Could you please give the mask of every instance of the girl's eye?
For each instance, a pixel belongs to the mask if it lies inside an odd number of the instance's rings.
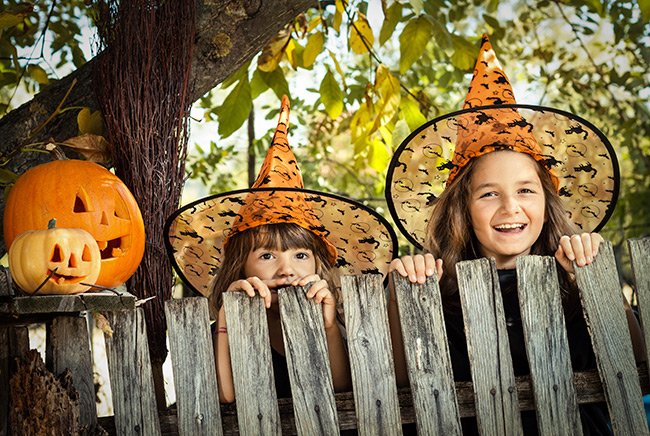
[[[309,258],[309,254],[305,252],[300,252],[296,254],[296,258],[302,260],[307,259]]]
[[[535,192],[531,189],[527,188],[523,188],[519,191],[522,193],[533,193]]]
[[[274,256],[270,253],[267,252],[263,253],[260,256],[261,259],[268,260],[272,258]]]
[[[497,194],[494,192],[487,192],[480,195],[479,198],[483,198],[495,196]]]

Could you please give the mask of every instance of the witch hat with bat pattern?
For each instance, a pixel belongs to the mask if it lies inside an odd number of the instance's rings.
[[[396,150],[389,165],[385,193],[391,215],[401,232],[417,247],[422,248],[431,211],[436,199],[471,159],[496,150],[507,149],[527,153],[547,168],[563,202],[570,221],[582,232],[599,231],[611,216],[618,197],[620,179],[618,163],[612,145],[602,132],[586,120],[573,114],[553,108],[516,103],[511,85],[498,60],[487,36],[483,35],[481,47],[471,83],[462,110],[439,117],[426,123],[414,131]]]
[[[324,241],[335,264],[342,274],[380,273],[386,275],[390,263],[397,253],[397,239],[392,227],[380,214],[359,202],[337,195],[305,189],[301,173],[287,138],[289,119],[289,99],[283,95],[280,117],[273,139],[257,179],[251,188],[213,195],[193,202],[175,211],[167,220],[164,231],[167,251],[175,269],[183,281],[193,290],[207,296],[209,292],[209,286],[221,263],[224,247],[232,236],[247,229],[261,225],[279,223],[294,223],[312,232]]]

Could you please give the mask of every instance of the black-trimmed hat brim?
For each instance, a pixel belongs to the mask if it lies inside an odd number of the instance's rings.
[[[252,193],[272,193],[285,192],[289,195],[304,194],[301,198],[312,208],[324,230],[328,239],[337,249],[336,266],[342,274],[382,273],[386,279],[389,263],[396,257],[398,247],[396,234],[386,219],[374,210],[358,202],[338,195],[305,189],[289,188],[258,188],[231,191],[202,198],[186,205],[175,211],[167,220],[164,227],[165,246],[173,267],[183,282],[194,292],[208,296],[210,283],[220,267],[223,251],[223,243],[248,195]]]

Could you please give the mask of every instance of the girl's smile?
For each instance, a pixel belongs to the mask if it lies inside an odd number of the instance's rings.
[[[498,269],[514,268],[516,256],[529,254],[532,246],[539,237],[545,221],[545,200],[541,181],[537,172],[537,164],[533,158],[526,154],[512,151],[504,151],[490,153],[479,158],[472,174],[470,194],[470,216],[474,232],[478,241],[478,251],[481,256],[494,257]]]

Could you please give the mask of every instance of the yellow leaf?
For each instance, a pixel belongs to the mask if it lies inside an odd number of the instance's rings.
[[[358,54],[362,54],[368,51],[368,48],[371,48],[374,42],[374,38],[372,30],[366,18],[363,14],[359,14],[359,18],[354,23],[351,30],[349,41],[350,47],[353,52]]]
[[[303,55],[303,68],[310,68],[314,62],[317,57],[322,51],[324,43],[324,35],[322,32],[318,32],[309,36]]]
[[[342,21],[342,13],[339,9],[338,5],[343,3],[339,0],[337,0],[336,5],[337,5],[333,22],[333,28],[337,31],[335,32],[340,33],[340,28]]]
[[[77,120],[80,134],[91,133],[97,135],[102,135],[103,131],[101,114],[98,110],[91,114],[90,108],[84,108],[78,113]]]
[[[40,84],[44,85],[48,85],[50,82],[46,72],[39,66],[34,64],[28,65],[28,72],[31,78]]]
[[[258,68],[263,71],[270,72],[277,68],[284,53],[284,50],[291,37],[291,29],[287,27],[274,36],[274,37],[262,51],[262,53],[258,59]]]
[[[96,321],[96,324],[99,329],[103,331],[106,336],[112,337],[112,336],[114,332],[110,324],[104,315],[100,314],[102,313],[94,312],[93,315]]]
[[[329,50],[328,51],[335,65],[335,68],[339,75],[340,75],[342,83],[344,88],[348,88],[347,87],[345,80],[345,76],[337,59],[334,53]]]
[[[103,164],[110,163],[111,159],[110,150],[110,145],[104,137],[89,133],[88,133],[69,139],[63,142],[63,145],[84,156],[87,160]]]
[[[296,47],[297,45],[296,41],[292,38],[287,45],[286,50],[285,48],[285,53],[289,62],[291,66],[294,70],[297,70],[298,66],[298,59]]]
[[[313,18],[312,19],[309,23],[308,30],[307,28],[307,33],[311,32],[313,30],[322,22],[322,18],[319,16],[317,16]]]

